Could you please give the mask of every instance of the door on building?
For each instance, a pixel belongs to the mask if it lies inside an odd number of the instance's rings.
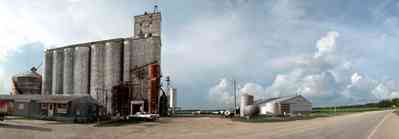
[[[290,111],[290,107],[289,104],[281,104],[281,113],[287,113],[287,115]]]
[[[48,107],[48,117],[52,117],[54,113],[54,108],[55,110],[54,105],[55,104],[49,104]]]
[[[130,112],[131,115],[133,115],[137,113],[138,112],[144,112],[144,101],[140,100],[139,101],[135,100],[137,101],[131,101]]]

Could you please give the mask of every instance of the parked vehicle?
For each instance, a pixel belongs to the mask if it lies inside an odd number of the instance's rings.
[[[0,119],[2,122],[5,118],[5,116],[10,115],[14,112],[14,106],[12,102],[11,101],[1,100],[0,101]]]

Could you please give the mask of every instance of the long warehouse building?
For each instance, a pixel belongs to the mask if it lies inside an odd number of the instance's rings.
[[[152,13],[146,13],[143,15],[135,16],[134,31],[133,37],[111,39],[71,45],[63,47],[45,50],[44,63],[42,90],[42,95],[84,96],[87,95],[91,96],[107,109],[106,113],[112,113],[112,88],[122,83],[129,84],[134,84],[134,96],[139,96],[134,99],[148,101],[148,65],[155,63],[159,65],[161,61],[160,57],[161,53],[161,13],[155,11]]]

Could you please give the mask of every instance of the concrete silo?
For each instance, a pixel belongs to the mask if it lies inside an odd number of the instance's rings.
[[[88,46],[80,46],[73,48],[75,49],[74,56],[74,68],[73,72],[74,88],[74,95],[89,95],[89,85],[90,79],[89,81],[90,59],[90,47]]]
[[[64,53],[63,49],[58,49],[53,51],[53,66],[52,83],[52,94],[62,95],[63,93],[63,86],[64,62]]]
[[[104,81],[105,77],[104,73],[105,53],[105,44],[101,43],[95,43],[90,46],[91,48],[91,57],[90,84],[90,94],[93,98],[98,100],[101,104],[105,104],[105,102],[104,98],[106,97],[104,93],[106,92],[105,87]]]
[[[132,66],[133,62],[132,64],[133,47],[132,40],[131,38],[128,38],[124,40],[123,45],[123,81],[131,81],[131,77],[130,76],[132,71],[131,71],[133,67]]]
[[[123,73],[122,66],[122,53],[123,41],[114,40],[113,41],[109,41],[105,43],[105,53],[104,74],[104,87],[106,91],[107,94],[106,101],[110,103],[105,104],[107,105],[107,110],[112,113],[111,102],[112,95],[111,91],[113,87],[121,83],[122,79],[122,71]]]
[[[64,66],[63,75],[63,91],[64,95],[72,95],[74,92],[74,81],[73,77],[74,71],[74,48],[72,47],[63,49],[64,51],[64,63],[63,68]]]
[[[43,70],[42,87],[42,93],[43,95],[47,95],[51,94],[52,88],[52,84],[53,66],[53,52],[48,50],[45,50],[44,55],[44,65]]]

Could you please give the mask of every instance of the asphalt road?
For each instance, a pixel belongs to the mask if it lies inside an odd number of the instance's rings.
[[[237,122],[222,118],[162,118],[157,122],[152,122],[122,126],[97,128],[91,125],[81,124],[67,124],[50,121],[32,120],[8,120],[0,123],[0,139],[4,138],[17,139],[107,139],[129,139],[133,138],[148,139],[217,139],[221,138],[238,139],[399,139],[399,116],[391,111],[375,111],[373,112],[367,112],[350,114],[325,118],[318,118],[310,120],[302,120],[286,122],[258,123],[249,123]]]
[[[377,112],[373,112],[363,113],[355,115],[348,115],[332,119],[328,119],[324,122],[319,120],[320,123],[310,123],[311,125],[289,131],[270,138],[275,139],[399,139],[399,132],[397,132],[399,125],[399,120],[398,116],[391,111],[381,111]]]

